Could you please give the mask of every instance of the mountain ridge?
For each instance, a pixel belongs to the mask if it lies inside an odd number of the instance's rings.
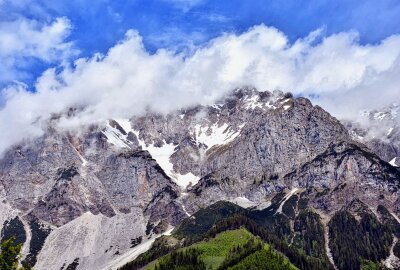
[[[42,137],[10,149],[0,161],[1,226],[16,216],[22,219],[28,236],[34,232],[28,222],[33,216],[41,226],[51,231],[43,240],[43,246],[33,254],[27,250],[30,245],[37,245],[30,235],[24,243],[25,254],[36,259],[35,269],[58,269],[79,259],[78,269],[101,269],[131,250],[132,242],[152,239],[169,226],[176,226],[187,217],[201,209],[221,200],[234,201],[256,207],[271,204],[279,210],[279,219],[272,219],[272,229],[280,228],[282,236],[293,229],[294,222],[300,213],[299,206],[307,200],[309,207],[319,213],[320,219],[324,215],[329,219],[357,198],[375,210],[380,204],[396,218],[400,215],[399,184],[399,170],[382,159],[361,143],[356,141],[342,123],[318,106],[313,106],[308,99],[281,92],[260,92],[253,88],[235,90],[215,105],[187,108],[167,115],[149,114],[129,119],[112,119],[104,125],[93,125],[82,134],[60,133],[51,127]],[[273,203],[286,189],[289,193],[279,205]],[[292,210],[285,208],[286,203],[293,204]]]

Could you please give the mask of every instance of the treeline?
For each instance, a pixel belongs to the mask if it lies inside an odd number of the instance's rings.
[[[209,237],[213,237],[217,234],[224,231],[238,229],[242,227],[246,228],[251,234],[258,236],[265,242],[269,244],[278,251],[282,253],[287,256],[291,263],[297,267],[304,270],[332,270],[333,266],[329,263],[324,260],[318,258],[314,258],[306,255],[297,249],[290,246],[270,232],[263,228],[256,222],[246,217],[239,215],[237,215],[232,217],[224,219],[219,222],[211,229],[207,235]]]
[[[206,270],[206,266],[204,262],[200,258],[200,252],[196,249],[191,248],[180,251],[175,251],[165,257],[160,259],[156,264],[154,270]]]
[[[330,241],[329,245],[332,251],[336,266],[341,270],[359,270],[364,260],[368,260],[374,262],[378,262],[387,257],[389,253],[393,238],[391,229],[387,226],[381,224],[372,214],[366,213],[361,213],[361,220],[358,222],[348,211],[338,211],[333,217],[329,223],[329,229]]]

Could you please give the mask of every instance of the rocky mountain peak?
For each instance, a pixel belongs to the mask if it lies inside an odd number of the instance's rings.
[[[304,195],[312,208],[328,217],[357,199],[372,209],[381,204],[397,216],[400,212],[398,194],[399,170],[383,160],[361,142],[355,142],[344,125],[321,108],[302,97],[295,98],[290,93],[261,91],[251,88],[242,88],[233,91],[214,104],[186,108],[163,115],[149,112],[145,115],[134,116],[129,119],[111,119],[102,125],[94,125],[80,133],[60,132],[53,128],[36,140],[11,149],[0,161],[0,213],[0,225],[15,217],[20,218],[27,235],[24,247],[31,261],[38,259],[34,269],[60,268],[79,259],[79,269],[109,269],[121,262],[120,254],[130,254],[132,243],[145,238],[150,242],[163,230],[169,230],[191,214],[218,201],[223,200],[262,209],[266,205],[279,201],[279,196],[286,192],[275,212],[285,212],[285,202]],[[32,216],[46,233],[38,251],[29,251],[29,245],[36,245]],[[80,250],[85,244],[84,256]]]

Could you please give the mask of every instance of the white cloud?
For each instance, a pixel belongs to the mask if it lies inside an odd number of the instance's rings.
[[[223,35],[198,48],[191,55],[177,54],[162,48],[154,54],[147,52],[142,43],[141,37],[134,31],[129,31],[125,39],[117,44],[105,55],[96,55],[89,59],[79,59],[71,66],[58,73],[53,69],[49,69],[40,77],[36,86],[37,93],[26,92],[23,86],[8,89],[4,97],[5,105],[0,112],[0,152],[23,139],[40,135],[43,127],[52,113],[62,112],[71,107],[85,108],[74,117],[60,120],[60,128],[76,129],[82,125],[111,118],[128,117],[142,113],[148,108],[160,112],[166,112],[198,103],[211,103],[222,95],[236,87],[250,84],[261,90],[281,89],[299,94],[316,94],[320,96],[319,102],[327,106],[335,115],[344,115],[362,107],[391,102],[399,97],[400,67],[400,35],[395,35],[375,45],[359,45],[357,34],[353,32],[336,34],[325,38],[320,42],[315,42],[315,38],[320,38],[320,31],[314,32],[290,45],[286,36],[277,29],[259,25],[240,35],[230,34]]]
[[[71,29],[71,25],[68,19],[64,18],[58,18],[52,22],[47,24],[25,18],[19,18],[12,21],[0,21],[0,63],[0,81],[4,82],[21,79],[21,75],[23,76],[24,67],[33,59],[50,63],[63,60],[68,56],[75,53],[71,42],[65,42],[65,38],[69,35]]]

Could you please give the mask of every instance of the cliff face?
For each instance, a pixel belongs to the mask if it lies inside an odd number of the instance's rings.
[[[35,265],[35,269],[59,269],[77,261],[79,269],[108,269],[124,260],[134,257],[137,243],[144,245],[157,233],[177,224],[190,214],[219,200],[226,200],[257,207],[268,205],[273,197],[282,192],[302,193],[309,201],[309,206],[328,219],[357,198],[374,211],[381,204],[396,217],[400,216],[399,186],[400,176],[399,170],[360,142],[356,142],[347,128],[321,108],[313,105],[306,98],[293,98],[291,94],[262,92],[250,88],[236,90],[213,106],[197,106],[166,115],[149,114],[131,119],[113,119],[101,126],[94,125],[79,133],[58,132],[54,127],[57,120],[51,124],[43,137],[12,148],[0,161],[0,224],[3,228],[2,236],[7,230],[6,222],[18,216],[26,235],[23,253],[28,254],[26,264]]]
[[[146,225],[149,219],[158,222],[165,219],[171,224],[175,224],[185,216],[181,205],[174,201],[179,195],[179,189],[160,168],[156,161],[146,151],[127,149],[123,151],[108,143],[99,126],[80,137],[75,137],[68,134],[60,134],[51,130],[43,137],[10,150],[0,162],[1,173],[2,217],[1,223],[18,214],[23,221],[28,238],[23,249],[34,258],[28,263],[35,263],[36,256],[43,257],[34,268],[41,269],[59,269],[64,263],[68,264],[73,262],[75,258],[80,258],[80,265],[85,266],[85,260],[82,256],[87,257],[87,266],[93,267],[102,266],[94,262],[104,263],[131,247],[131,240],[146,235]],[[52,231],[46,239],[38,241],[30,220],[37,220],[38,225]],[[31,251],[29,247],[39,242],[44,242],[38,249]],[[86,253],[82,254],[78,243],[85,243]]]

